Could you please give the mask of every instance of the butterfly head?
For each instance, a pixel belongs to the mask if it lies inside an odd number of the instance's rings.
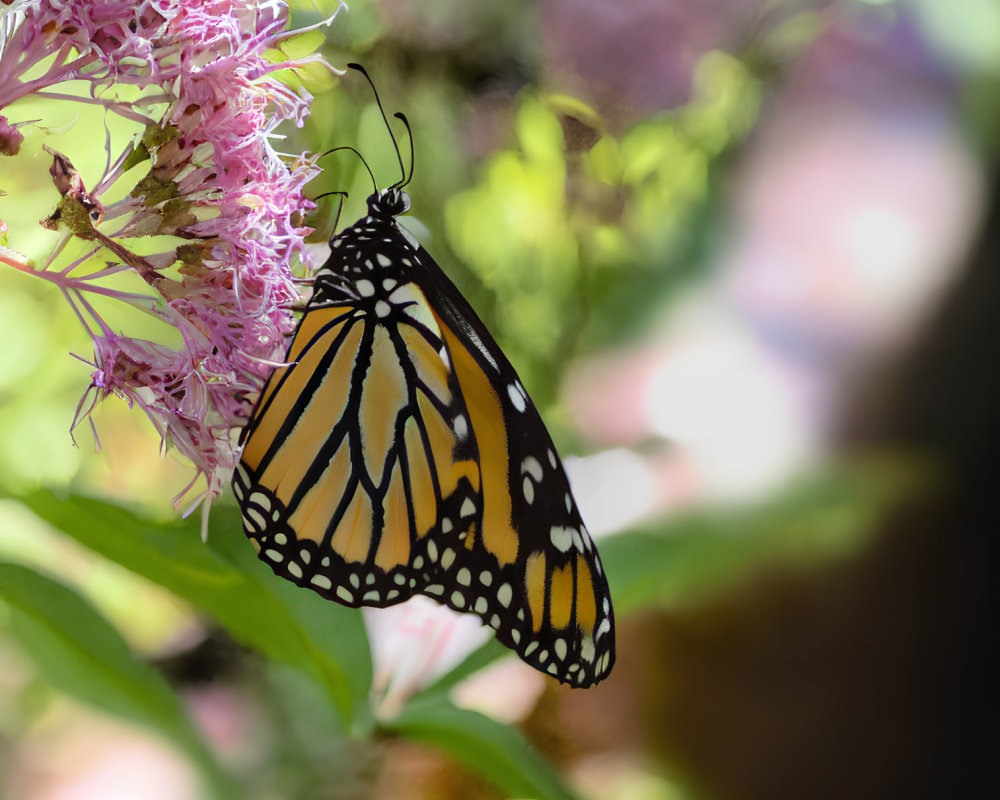
[[[381,219],[389,220],[409,210],[410,206],[410,199],[406,192],[396,187],[391,187],[369,196],[367,202],[369,215]]]

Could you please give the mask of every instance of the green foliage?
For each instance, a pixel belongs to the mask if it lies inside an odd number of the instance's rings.
[[[491,155],[476,186],[451,197],[445,207],[446,233],[456,256],[491,293],[502,312],[488,320],[514,363],[543,404],[553,390],[551,366],[581,351],[607,345],[638,332],[703,265],[704,219],[713,212],[716,199],[712,175],[713,160],[753,125],[759,102],[759,85],[742,64],[722,53],[708,53],[696,74],[694,102],[678,112],[641,121],[618,137],[601,131],[598,116],[583,104],[526,90],[519,96],[514,118],[515,144]],[[595,143],[568,153],[563,121],[594,127]]]
[[[19,565],[0,562],[0,598],[8,605],[12,632],[51,684],[70,695],[152,729],[171,741],[199,767],[213,796],[219,798],[235,798],[239,796],[231,780],[221,768],[191,723],[177,698],[159,673],[135,657],[117,631],[80,596],[60,583]]]
[[[375,723],[368,706],[372,675],[367,640],[359,612],[329,602],[274,576],[256,557],[240,530],[237,511],[226,504],[214,510],[209,541],[202,544],[196,524],[152,521],[112,503],[87,497],[35,491],[18,498],[27,508],[86,547],[177,594],[217,620],[236,639],[281,664],[299,678],[282,680],[273,703],[315,712],[320,705],[334,713],[343,736],[394,735],[440,748],[510,795],[549,798],[570,797],[558,775],[513,728],[453,706],[448,693],[457,682],[507,652],[493,640],[409,701],[396,718]],[[851,552],[882,502],[868,487],[888,485],[885,475],[873,481],[870,471],[821,475],[757,511],[701,513],[601,540],[601,550],[620,619],[645,607],[688,602],[769,563],[811,563]],[[81,700],[159,731],[191,756],[219,797],[232,790],[159,674],[135,657],[116,631],[73,591],[21,566],[0,563],[0,597],[10,606],[13,631],[52,685]],[[316,758],[329,758],[330,747],[305,734]]]
[[[371,673],[366,637],[359,615],[277,578],[256,558],[239,527],[239,514],[217,512],[208,544],[202,544],[196,524],[155,524],[111,503],[79,496],[58,497],[49,491],[36,491],[19,499],[38,516],[92,550],[183,597],[216,618],[238,641],[253,647],[269,657],[298,668],[323,687],[332,706],[337,709],[346,728],[367,726],[367,694]]]
[[[459,709],[446,702],[434,701],[408,703],[403,712],[385,726],[387,730],[412,740],[439,747],[512,796],[538,798],[542,800],[572,800],[572,796],[553,770],[524,739],[516,730],[475,712]]]
[[[217,508],[208,544],[201,543],[196,524],[154,523],[112,503],[75,495],[61,497],[47,491],[37,491],[17,498],[38,516],[101,555],[165,587],[214,617],[235,639],[288,666],[315,688],[296,687],[338,713],[344,733],[363,737],[375,729],[367,704],[371,681],[371,665],[360,613],[334,604],[278,578],[257,559],[238,526],[238,514],[232,507]],[[0,596],[13,608],[16,633],[54,686],[106,711],[149,725],[178,743],[221,788],[215,788],[220,798],[227,784],[159,674],[135,658],[117,632],[72,591],[23,567],[0,564]],[[556,774],[512,728],[451,706],[446,690],[464,676],[505,651],[493,642],[409,704],[397,718],[381,724],[380,731],[439,746],[504,790],[544,798],[569,797]],[[293,698],[283,690],[285,702]]]
[[[843,557],[854,551],[872,526],[874,516],[885,504],[875,497],[870,480],[872,472],[867,471],[837,471],[810,478],[768,503],[756,508],[697,510],[667,522],[643,527],[600,541],[600,549],[615,601],[615,612],[624,616],[644,608],[692,603],[699,597],[722,589],[767,566],[784,565],[801,568]]]

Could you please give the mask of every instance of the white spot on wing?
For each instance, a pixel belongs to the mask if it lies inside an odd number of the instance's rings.
[[[508,607],[512,599],[512,587],[507,583],[503,583],[499,588],[497,592],[497,599],[505,608]]]
[[[527,472],[534,478],[535,482],[541,482],[543,477],[543,472],[541,463],[535,458],[532,456],[528,456],[522,461],[521,468],[521,472],[523,473]]]
[[[248,517],[254,521],[257,525],[256,530],[263,531],[266,527],[266,521],[262,515],[254,508],[246,508],[244,512],[244,520]],[[254,527],[249,525],[248,525],[248,527]]]
[[[516,410],[523,413],[527,408],[525,399],[517,389],[514,384],[509,384],[507,388],[509,397]]]
[[[559,637],[554,643],[554,649],[556,655],[560,661],[564,660],[567,652],[567,646],[565,640]]]
[[[561,552],[567,552],[572,544],[572,529],[560,526],[552,526],[550,529],[550,538],[553,546]]]
[[[534,495],[534,486],[529,476],[524,476],[522,488],[524,497],[526,501],[529,505],[533,503]]]

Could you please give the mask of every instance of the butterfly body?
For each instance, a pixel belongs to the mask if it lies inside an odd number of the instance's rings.
[[[512,366],[467,302],[423,247],[394,218],[410,206],[404,191],[392,187],[368,198],[368,215],[331,240],[331,257],[315,275],[314,289],[282,367],[276,369],[265,386],[244,435],[244,453],[232,480],[248,536],[275,573],[347,606],[389,606],[423,593],[461,612],[475,613],[529,664],[571,685],[585,687],[602,680],[614,663],[614,624],[607,584],[597,552],[583,524],[552,441]]]

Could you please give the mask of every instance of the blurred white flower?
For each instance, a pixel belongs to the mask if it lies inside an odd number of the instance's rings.
[[[424,596],[418,595],[403,603],[385,608],[362,608],[368,633],[374,669],[372,686],[374,711],[379,718],[386,719],[395,716],[410,697],[461,663],[465,658],[489,639],[492,633],[476,615],[458,613]]]

